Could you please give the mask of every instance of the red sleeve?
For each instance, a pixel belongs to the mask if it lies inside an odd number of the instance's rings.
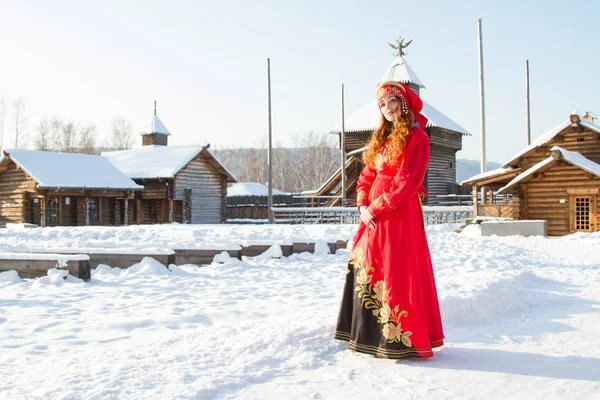
[[[387,212],[394,211],[404,202],[411,197],[416,195],[423,182],[429,161],[430,151],[430,143],[429,138],[425,132],[421,129],[415,129],[412,133],[405,151],[402,163],[391,184],[390,189],[374,200],[369,206],[369,210],[373,216],[377,216]]]
[[[373,169],[368,166],[365,166],[361,173],[357,183],[357,207],[363,206],[369,206],[369,200],[368,200],[371,187],[377,175],[377,171]]]

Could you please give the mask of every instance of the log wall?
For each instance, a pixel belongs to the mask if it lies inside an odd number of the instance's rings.
[[[188,163],[176,176],[174,182],[174,199],[183,201],[186,197],[185,192],[186,189],[191,189],[191,193],[189,197],[191,202],[188,206],[191,213],[189,222],[195,224],[218,223],[225,221],[226,198],[224,194],[227,188],[227,182],[226,178],[215,166],[211,164],[207,156],[200,153],[196,158]],[[182,208],[186,208],[185,202]]]
[[[526,202],[522,206],[524,219],[543,219],[548,221],[548,235],[553,236],[561,236],[574,232],[571,225],[573,216],[571,209],[573,205],[574,197],[568,192],[579,190],[588,190],[592,192],[589,196],[594,197],[591,223],[592,231],[597,231],[600,225],[600,211],[598,197],[598,192],[600,188],[600,178],[591,178],[589,173],[577,167],[567,163],[562,163],[526,183],[521,185],[521,190],[526,193]],[[580,196],[586,196],[586,194],[581,194]]]
[[[36,182],[22,170],[18,169],[17,166],[11,159],[6,158],[0,167],[0,226],[9,223],[24,223],[27,216],[26,212],[29,206],[25,204],[27,200],[24,192],[36,193]]]

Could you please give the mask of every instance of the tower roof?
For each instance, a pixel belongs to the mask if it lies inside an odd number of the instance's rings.
[[[379,83],[387,81],[398,81],[406,84],[411,83],[415,84],[422,88],[426,88],[422,82],[418,77],[414,71],[406,61],[403,56],[396,56],[396,57],[390,66],[386,71],[380,80]]]
[[[169,131],[156,114],[154,114],[152,120],[152,125],[150,134],[151,133],[158,133],[166,135],[170,135]]]

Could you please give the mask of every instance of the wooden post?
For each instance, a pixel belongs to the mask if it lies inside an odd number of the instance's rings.
[[[268,151],[267,155],[268,173],[268,220],[271,224],[275,222],[274,217],[272,211],[273,204],[272,185],[273,184],[272,179],[272,130],[271,107],[271,83],[270,62],[270,58],[267,59],[268,69]]]
[[[102,217],[103,211],[102,213],[103,207],[102,205],[104,197],[99,197],[98,199],[97,197],[98,205],[98,221],[99,225],[103,225],[103,215]]]
[[[169,204],[169,223],[173,223],[174,219],[174,200],[170,199],[172,200],[168,200]]]
[[[494,203],[493,192],[493,188],[491,185],[488,190],[489,204],[493,204]]]
[[[89,197],[85,197],[84,199],[85,215],[85,226],[89,226],[90,221],[89,214]]]
[[[128,211],[128,195],[124,200],[124,220],[123,222],[124,226],[128,226],[128,218],[129,220]]]
[[[477,217],[478,215],[478,190],[477,185],[473,185],[473,201],[474,213],[474,217]]]
[[[44,196],[40,198],[40,226],[42,227],[46,227],[46,197]]]
[[[63,197],[58,197],[58,225],[60,226],[62,225],[63,217],[63,210],[62,212],[63,206],[62,208],[64,199]]]
[[[341,130],[340,134],[341,160],[341,179],[342,199],[341,206],[345,207],[347,203],[347,179],[345,167],[346,162],[345,143],[345,125],[344,102],[344,85],[342,82],[341,107]]]
[[[142,205],[142,200],[138,199],[136,202],[137,208],[137,224],[142,224],[143,219],[143,215],[144,211]]]
[[[486,142],[485,109],[484,78],[483,55],[482,32],[482,27],[481,20],[479,17],[478,22],[478,39],[479,67],[480,89],[480,118],[481,140],[481,173],[485,173],[487,169],[486,162]],[[482,187],[482,204],[486,204],[486,198],[485,187]]]

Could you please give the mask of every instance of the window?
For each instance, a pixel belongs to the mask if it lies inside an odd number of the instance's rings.
[[[58,198],[54,197],[47,199],[46,206],[46,225],[58,225],[59,221],[59,213]]]
[[[89,223],[91,224],[95,224],[99,222],[99,212],[98,203],[99,199],[97,198],[89,198],[88,201],[88,207]]]
[[[575,231],[591,231],[590,226],[591,197],[575,197]]]

